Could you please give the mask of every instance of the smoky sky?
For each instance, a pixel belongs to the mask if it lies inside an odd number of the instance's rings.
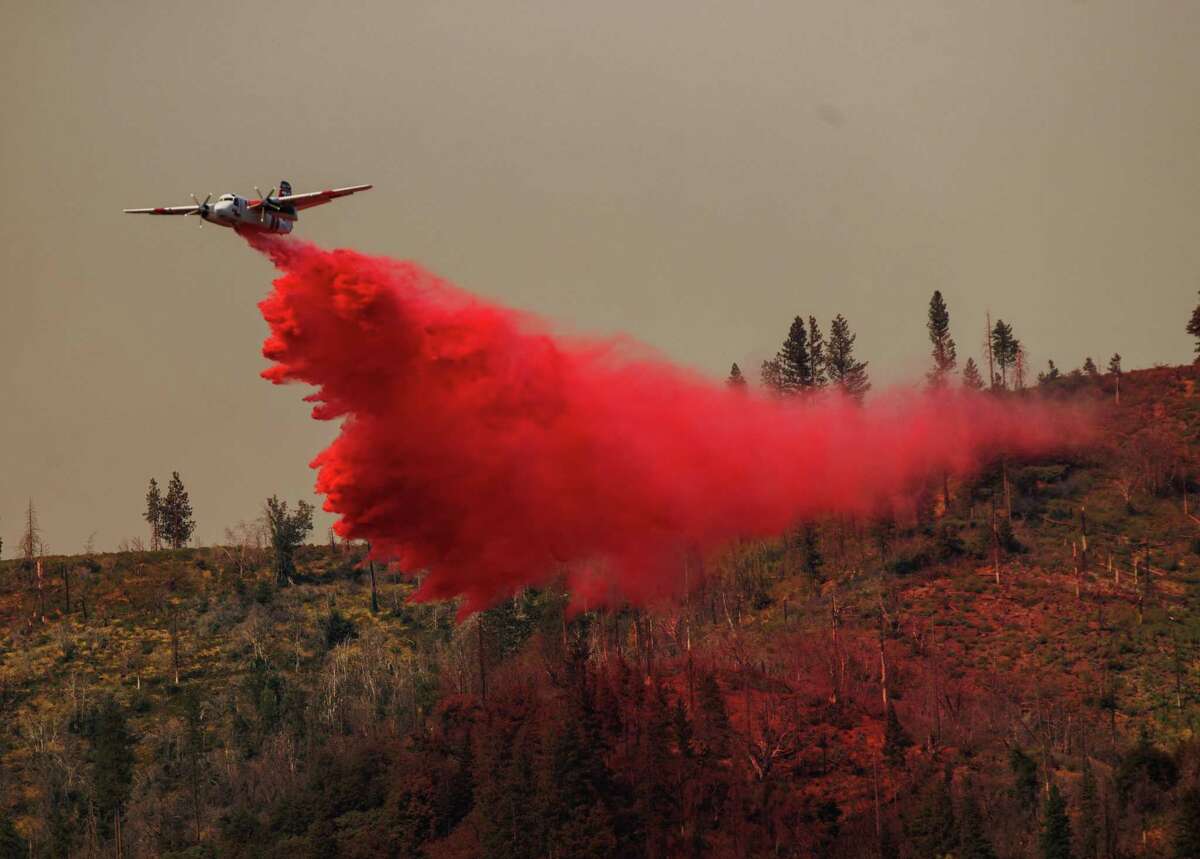
[[[200,542],[218,541],[225,526],[256,515],[265,496],[310,497],[314,476],[306,465],[337,429],[309,421],[302,389],[272,388],[259,378],[264,325],[254,305],[268,292],[271,268],[229,232],[179,219],[121,216],[122,207],[188,203],[190,194],[263,191],[287,177],[298,191],[371,181],[374,191],[302,214],[298,234],[318,243],[414,259],[469,290],[546,317],[562,331],[630,335],[680,364],[722,376],[734,360],[750,371],[779,344],[793,315],[848,316],[877,386],[917,379],[926,364],[925,309],[934,288],[945,293],[961,358],[979,354],[986,311],[1012,322],[1034,365],[1070,367],[1120,351],[1127,367],[1189,361],[1192,347],[1182,329],[1197,291],[1200,127],[1200,5],[1172,2],[489,3],[9,3],[0,28],[0,204],[1,534],[11,556],[26,499],[35,499],[51,551],[77,551],[92,532],[102,549],[146,530],[139,517],[146,480],[180,470],[193,495]]]

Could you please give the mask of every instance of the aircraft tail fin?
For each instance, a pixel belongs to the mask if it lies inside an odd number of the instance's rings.
[[[279,182],[279,196],[290,196],[292,193],[292,187],[289,181],[284,179]]]

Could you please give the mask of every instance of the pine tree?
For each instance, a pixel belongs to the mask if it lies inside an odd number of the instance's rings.
[[[1096,378],[1099,374],[1098,368],[1093,359],[1089,356],[1087,356],[1083,365],[1083,371],[1089,378]]]
[[[156,480],[151,477],[146,497],[146,508],[143,517],[151,527],[151,548],[156,551],[161,548],[163,509],[163,499]]]
[[[11,820],[4,811],[0,811],[0,859],[24,859],[31,854],[29,846],[16,830]]]
[[[1144,726],[1135,745],[1122,756],[1114,774],[1114,780],[1118,797],[1123,807],[1130,808],[1139,816],[1143,833],[1148,829],[1150,817],[1159,810],[1166,795],[1175,785],[1178,779],[1178,768],[1173,757],[1153,744]],[[1151,576],[1145,575],[1143,581],[1151,580]]]
[[[903,767],[905,763],[905,750],[914,744],[901,724],[892,704],[889,702],[887,707],[884,736],[883,756],[889,766],[896,768]]]
[[[934,389],[939,389],[947,386],[950,375],[956,366],[956,346],[949,332],[949,313],[940,291],[935,290],[930,301],[927,326],[932,347],[933,368],[927,375],[929,386]]]
[[[299,501],[294,512],[289,513],[287,503],[273,496],[265,501],[265,513],[274,552],[274,563],[277,585],[284,588],[295,574],[294,553],[312,528],[312,505],[303,500]]]
[[[635,789],[637,795],[636,802],[646,827],[646,841],[650,855],[667,856],[674,854],[671,848],[674,834],[679,831],[681,805],[676,762],[671,750],[674,733],[670,707],[664,686],[660,684],[649,695],[646,723],[641,754],[643,769]]]
[[[812,366],[808,349],[808,337],[802,317],[796,316],[790,328],[789,333],[778,353],[776,360],[780,368],[779,389],[783,394],[794,395],[804,392],[812,386]]]
[[[1195,859],[1200,856],[1200,786],[1194,786],[1182,793],[1175,821],[1175,831],[1172,844],[1174,859]]]
[[[985,387],[979,370],[972,357],[969,356],[963,368],[962,377],[962,383],[965,388],[972,390],[981,390]]]
[[[1048,360],[1047,365],[1048,365],[1047,372],[1039,373],[1038,380],[1039,385],[1044,385],[1049,384],[1059,379],[1061,375],[1053,360]]]
[[[861,402],[865,394],[871,388],[866,371],[867,363],[856,361],[853,352],[856,335],[852,333],[846,319],[840,314],[832,321],[827,352],[827,371],[829,382],[846,395],[857,402]]]
[[[1116,405],[1120,406],[1120,386],[1122,373],[1121,362],[1121,357],[1119,353],[1114,353],[1110,360],[1108,367],[1108,371],[1114,376],[1114,400]]]
[[[731,370],[727,382],[727,386],[735,390],[744,390],[747,386],[747,382],[737,363],[732,363]]]
[[[949,855],[955,856],[959,841],[959,831],[956,825],[951,790],[951,773],[948,765],[946,775],[932,786],[925,795],[908,827],[908,834],[919,856],[940,859]]]
[[[782,375],[782,366],[778,358],[762,362],[760,370],[760,379],[763,386],[770,392],[778,396],[784,394]]]
[[[541,735],[524,723],[530,720],[526,714],[515,714],[511,717],[488,724],[480,747],[482,760],[478,770],[481,777],[476,789],[476,804],[480,825],[480,839],[483,855],[500,859],[524,859],[545,854],[537,845],[544,822],[539,819],[539,808],[530,798],[536,794],[538,786],[534,770],[535,760],[554,759],[551,754],[543,754],[539,741]]]
[[[85,716],[81,731],[91,742],[90,760],[92,773],[92,798],[96,808],[99,828],[106,837],[118,816],[121,815],[132,790],[134,761],[134,740],[129,730],[124,711],[110,696]]]
[[[730,756],[732,729],[724,697],[715,676],[712,672],[706,671],[700,675],[697,693],[700,715],[701,739],[704,745],[706,757],[714,764]]]
[[[998,319],[991,333],[991,345],[995,361],[1000,370],[1000,387],[1007,387],[1007,371],[1016,361],[1020,347],[1019,341],[1014,337],[1012,326],[1001,319]]]
[[[802,557],[802,566],[809,579],[815,584],[819,584],[824,580],[820,570],[824,563],[819,544],[819,536],[816,526],[810,523],[803,526],[799,535],[799,540]]]
[[[808,320],[809,326],[808,352],[811,370],[811,387],[822,388],[826,386],[828,379],[826,364],[826,344],[822,333],[815,317],[809,316]]]
[[[1051,786],[1043,807],[1043,819],[1039,842],[1041,859],[1071,859],[1071,833],[1066,802],[1056,784]]]
[[[1195,351],[1197,355],[1196,361],[1200,364],[1200,304],[1198,304],[1193,311],[1192,315],[1186,327],[1186,332],[1196,338]]]
[[[1089,758],[1085,756],[1083,765],[1079,805],[1080,838],[1079,859],[1099,859],[1100,831],[1099,827],[1101,810],[1096,779]]]
[[[1037,763],[1019,748],[1015,746],[1010,750],[1009,765],[1014,777],[1013,794],[1018,804],[1031,818],[1036,810],[1038,781],[1037,776]]]
[[[175,549],[183,547],[191,538],[195,528],[195,523],[192,517],[193,512],[189,497],[178,472],[172,472],[172,477],[168,485],[167,492],[161,508],[161,536]]]
[[[973,785],[969,780],[964,782],[960,816],[961,823],[958,859],[996,859],[996,855],[984,831],[984,819],[980,811]]]

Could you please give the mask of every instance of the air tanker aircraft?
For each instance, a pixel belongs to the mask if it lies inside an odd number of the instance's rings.
[[[188,216],[198,214],[203,220],[220,226],[269,233],[287,234],[291,232],[300,210],[327,203],[334,199],[372,188],[369,184],[292,195],[291,183],[283,179],[279,186],[279,196],[275,196],[274,188],[264,196],[256,186],[257,199],[249,199],[233,194],[222,194],[215,203],[210,204],[213,195],[209,194],[202,203],[193,195],[194,205],[185,206],[125,209],[124,213]]]

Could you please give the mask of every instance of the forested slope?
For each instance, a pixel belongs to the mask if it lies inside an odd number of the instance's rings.
[[[565,597],[553,589],[528,592],[458,624],[455,604],[408,604],[412,585],[396,571],[378,568],[374,598],[363,546],[304,546],[291,585],[276,586],[269,551],[255,545],[44,558],[40,569],[20,559],[0,563],[0,856],[126,855],[277,856],[1059,856],[1068,838],[1075,856],[1200,856],[1200,750],[1194,738],[1200,707],[1200,526],[1192,510],[1200,413],[1195,367],[1138,371],[1116,376],[1066,375],[1022,396],[1063,397],[1094,405],[1099,442],[1063,460],[995,462],[967,481],[931,478],[928,488],[868,521],[824,520],[772,541],[745,541],[716,557],[681,557],[681,574],[699,584],[681,602],[564,617]]]

